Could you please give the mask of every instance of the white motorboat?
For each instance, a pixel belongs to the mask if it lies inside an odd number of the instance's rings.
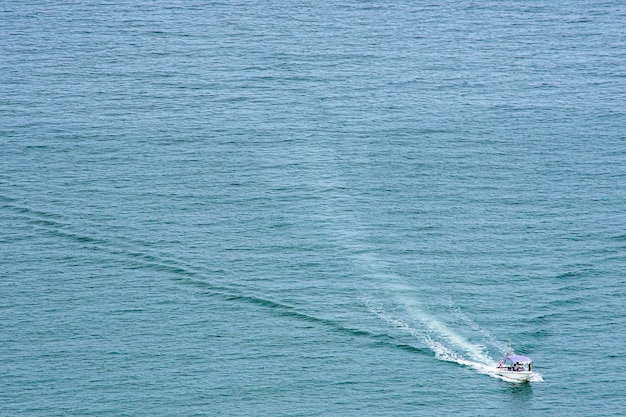
[[[523,382],[527,382],[530,381],[533,375],[533,364],[531,359],[522,355],[516,355],[510,354],[500,361],[496,368],[496,373],[501,376],[507,379]]]

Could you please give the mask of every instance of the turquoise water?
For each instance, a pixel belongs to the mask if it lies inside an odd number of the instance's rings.
[[[624,415],[626,367],[621,358],[626,332],[626,111],[626,8],[622,2],[585,1],[473,2],[340,1],[197,2],[161,0],[123,4],[108,1],[0,3],[0,415],[85,416],[267,416]],[[499,380],[489,369],[509,348],[533,358],[538,376],[528,385]]]

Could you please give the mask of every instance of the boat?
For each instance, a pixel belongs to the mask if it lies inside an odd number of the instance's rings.
[[[529,382],[534,374],[532,361],[528,356],[509,354],[503,360],[502,358],[496,368],[496,373],[504,378],[521,382]]]

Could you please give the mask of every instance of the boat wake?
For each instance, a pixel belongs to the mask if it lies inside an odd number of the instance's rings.
[[[417,339],[432,351],[436,359],[449,362],[453,362],[473,369],[480,373],[509,382],[520,382],[496,373],[496,366],[498,361],[490,356],[487,346],[471,342],[443,322],[424,311],[417,302],[406,297],[398,297],[405,308],[402,313],[388,313],[382,306],[369,300],[365,300],[366,307],[378,317],[396,329]],[[460,310],[456,309],[458,316],[474,331],[478,332],[485,343],[490,345],[504,356],[507,352],[507,346],[495,340],[491,335],[466,316]],[[539,382],[543,380],[540,374],[535,371],[531,379],[532,382]]]

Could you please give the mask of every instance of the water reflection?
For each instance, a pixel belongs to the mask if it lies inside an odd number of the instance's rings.
[[[527,402],[532,398],[533,394],[532,388],[531,384],[527,383],[520,384],[510,383],[509,386],[509,391],[511,395],[512,399],[521,402]]]

